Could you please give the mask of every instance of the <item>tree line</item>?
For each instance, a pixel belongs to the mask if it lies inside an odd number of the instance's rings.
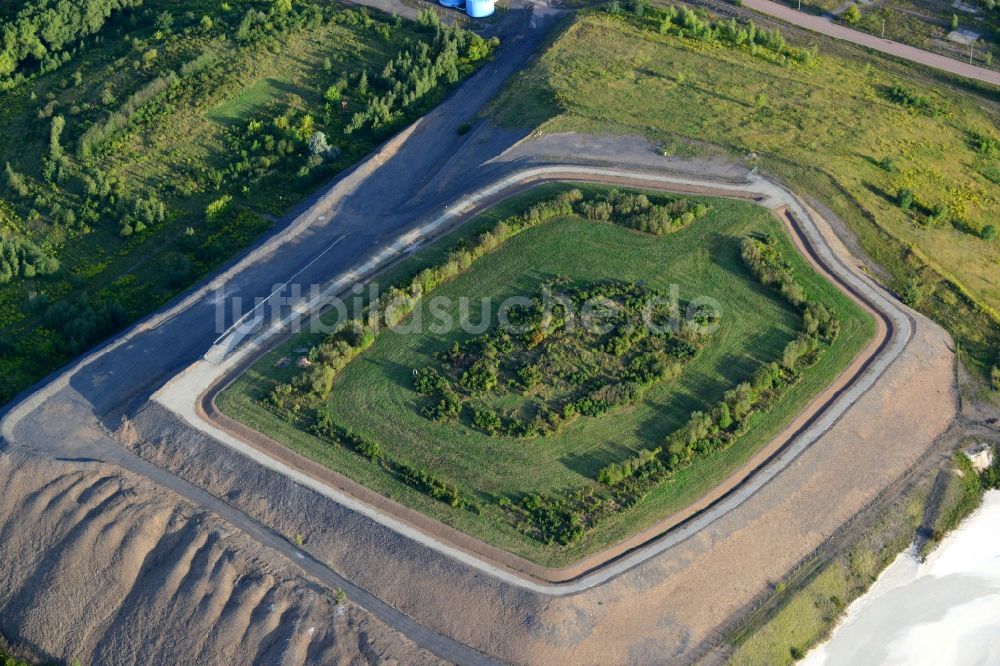
[[[662,9],[651,7],[647,0],[631,0],[629,4],[635,21],[645,29],[689,39],[710,43],[720,43],[731,47],[746,49],[753,55],[777,64],[785,65],[794,63],[808,66],[814,64],[816,56],[815,49],[807,49],[789,45],[779,29],[768,30],[760,28],[751,21],[743,23],[733,19],[727,21],[711,18],[705,10],[670,5]],[[617,0],[613,0],[608,6],[609,13],[619,15],[623,14],[621,3]]]

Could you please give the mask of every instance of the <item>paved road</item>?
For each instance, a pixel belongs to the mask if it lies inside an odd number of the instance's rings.
[[[995,71],[930,52],[911,46],[858,31],[834,22],[828,18],[804,13],[770,0],[743,0],[742,6],[766,14],[787,22],[825,35],[879,51],[897,57],[964,77],[1000,86],[1000,72]]]

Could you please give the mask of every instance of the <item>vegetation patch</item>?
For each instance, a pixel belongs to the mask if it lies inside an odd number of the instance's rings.
[[[125,324],[158,307],[256,239],[294,205],[430,107],[495,51],[497,43],[439,23],[433,12],[423,12],[418,22],[314,0],[250,0],[236,4],[193,0],[87,0],[79,2],[30,1],[0,17],[0,124],[6,129],[0,140],[0,337],[2,342],[0,404]]]
[[[610,544],[680,508],[722,480],[771,437],[859,351],[874,332],[874,322],[802,261],[770,213],[746,203],[617,191],[600,187],[544,186],[475,223],[457,239],[444,239],[393,273],[391,286],[325,336],[304,333],[263,358],[218,398],[222,411],[379,491],[483,539],[547,565],[563,565]],[[487,300],[474,332],[458,326],[435,331],[430,324],[442,308],[454,322],[461,322],[462,297]],[[597,329],[579,314],[598,301],[606,306]],[[639,213],[647,219],[679,219],[676,223],[635,228]],[[719,302],[722,312],[691,304],[699,295]],[[299,349],[304,362],[278,364]],[[503,320],[500,308],[518,298]]]

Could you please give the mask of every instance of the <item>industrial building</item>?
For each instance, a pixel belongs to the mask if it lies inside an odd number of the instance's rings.
[[[495,0],[439,0],[440,4],[445,7],[452,8],[460,8],[464,6],[467,15],[473,18],[484,18],[493,14],[495,10]]]

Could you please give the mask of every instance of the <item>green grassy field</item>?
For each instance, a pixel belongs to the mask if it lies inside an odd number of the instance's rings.
[[[436,29],[361,9],[310,0],[295,2],[291,13],[281,13],[270,0],[257,0],[233,5],[205,0],[148,0],[139,8],[116,11],[104,27],[51,72],[27,67],[21,78],[0,79],[0,226],[4,239],[31,240],[62,266],[55,274],[0,275],[0,404],[119,327],[164,303],[264,233],[290,208],[368,153],[392,133],[439,102],[452,86],[444,76],[427,83],[427,92],[383,124],[346,132],[353,115],[367,109],[369,99],[392,85],[380,76],[386,64],[417,42],[433,42]],[[85,152],[84,136],[133,106],[123,127]],[[308,141],[313,131],[321,131],[335,150],[316,160]],[[132,104],[130,98],[158,80],[171,81],[163,91]],[[65,122],[54,158],[50,129],[60,116]],[[458,79],[477,66],[459,48]],[[230,201],[224,214],[208,216],[209,204]],[[330,86],[340,89],[340,100],[327,101]]]
[[[234,124],[247,121],[254,115],[265,109],[269,104],[290,94],[287,81],[268,77],[257,81],[246,88],[236,96],[222,103],[205,113],[205,117],[213,121],[224,124]]]
[[[1000,201],[1000,150],[977,143],[977,136],[999,146],[996,105],[888,73],[877,65],[858,63],[821,50],[814,65],[777,65],[744,49],[659,33],[656,15],[651,9],[643,19],[599,13],[581,14],[534,65],[511,85],[494,106],[494,118],[503,125],[538,125],[543,132],[639,133],[663,142],[689,141],[720,146],[741,159],[754,150],[762,169],[829,207],[852,227],[868,255],[894,275],[893,289],[915,286],[913,304],[945,325],[960,344],[966,360],[987,376],[1000,351],[1000,245],[987,227],[996,224]],[[891,100],[890,90],[897,84],[928,100],[924,111]],[[907,213],[895,203],[899,190],[909,188],[920,202]],[[939,207],[943,215],[931,220],[933,208]]]
[[[685,229],[662,238],[607,224],[566,217],[526,231],[474,264],[470,270],[434,291],[434,295],[475,298],[489,297],[494,308],[504,296],[534,294],[543,279],[566,275],[576,283],[606,279],[641,281],[666,293],[672,283],[679,286],[681,300],[708,295],[723,304],[722,325],[677,380],[654,386],[639,404],[574,422],[558,434],[532,439],[492,437],[457,423],[437,424],[419,414],[424,398],[413,392],[411,370],[433,363],[432,353],[470,335],[457,331],[443,335],[383,332],[373,345],[340,374],[327,404],[342,424],[375,441],[396,459],[421,467],[456,485],[478,504],[478,510],[454,509],[416,492],[350,450],[326,444],[304,431],[304,424],[275,411],[264,401],[273,387],[295,375],[294,367],[276,368],[277,360],[318,340],[303,333],[263,357],[220,396],[218,404],[224,412],[380,492],[480,538],[545,565],[563,566],[617,541],[691,502],[725,477],[771,437],[854,357],[874,333],[874,322],[814,272],[794,253],[778,221],[759,207],[739,202],[711,199],[712,213]],[[660,443],[696,410],[708,408],[762,364],[776,358],[799,329],[799,314],[752,280],[740,258],[740,238],[756,230],[778,235],[801,283],[820,300],[833,306],[844,327],[834,344],[773,409],[755,417],[749,433],[730,448],[703,458],[654,490],[636,506],[609,519],[568,547],[544,544],[519,533],[496,507],[497,499],[594,485],[598,469]],[[379,282],[384,285],[426,263],[432,263],[459,240],[447,237]],[[489,222],[515,205],[526,205],[523,198],[484,218]],[[474,222],[461,234],[467,237],[485,222]],[[543,187],[526,196],[536,198],[552,189]]]

